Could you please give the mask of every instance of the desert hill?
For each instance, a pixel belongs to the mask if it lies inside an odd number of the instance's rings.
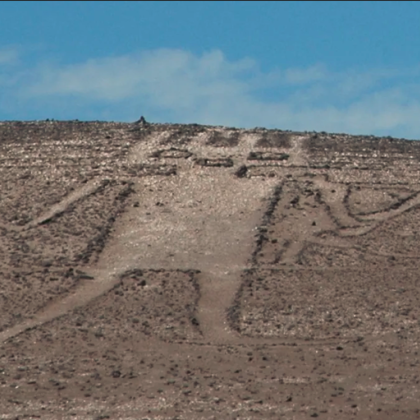
[[[420,410],[419,347],[420,142],[370,136],[170,124],[58,121],[0,122],[0,418],[140,419],[327,418],[418,419]]]

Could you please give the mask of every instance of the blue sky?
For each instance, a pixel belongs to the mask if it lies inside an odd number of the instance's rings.
[[[102,2],[51,2],[33,1],[25,2],[3,1],[0,5],[0,120],[68,119],[134,121],[141,115],[154,122],[198,123],[244,127],[261,127],[384,135],[420,139],[420,2],[316,2],[229,2]]]

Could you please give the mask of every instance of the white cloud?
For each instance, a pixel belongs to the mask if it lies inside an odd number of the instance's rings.
[[[41,105],[46,117],[64,117],[72,112],[73,118],[108,118],[124,120],[136,120],[141,113],[156,121],[191,122],[246,127],[262,126],[292,129],[391,135],[420,138],[419,100],[420,82],[420,69],[380,69],[360,70],[352,69],[342,72],[333,72],[321,63],[306,68],[274,69],[269,72],[262,72],[256,62],[250,58],[234,61],[227,59],[220,50],[211,51],[199,56],[183,50],[160,49],[121,56],[94,59],[71,65],[40,63],[34,70],[22,69],[20,74],[14,74],[14,90],[9,92],[9,98],[28,108]]]
[[[38,79],[36,83],[29,87],[27,93],[31,95],[78,95],[87,99],[98,100],[117,101],[139,95],[150,95],[152,100],[172,103],[171,97],[182,93],[191,98],[195,93],[183,89],[198,90],[195,94],[200,94],[211,86],[216,88],[224,81],[230,81],[235,84],[235,76],[241,72],[251,67],[252,63],[248,60],[243,60],[236,63],[228,63],[220,51],[215,51],[205,54],[201,57],[196,57],[189,53],[179,50],[159,50],[141,54],[93,60],[80,64],[63,67],[58,69],[54,67],[42,67],[38,72]]]
[[[305,68],[296,68],[288,69],[284,72],[285,80],[288,83],[294,85],[307,84],[327,79],[329,75],[325,65],[318,64]]]
[[[19,57],[19,53],[17,49],[12,47],[0,47],[0,66],[8,65],[17,64]]]

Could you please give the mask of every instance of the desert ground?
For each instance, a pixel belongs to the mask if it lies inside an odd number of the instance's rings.
[[[0,122],[0,419],[310,419],[420,419],[420,271],[420,142],[370,136],[170,124],[58,121]]]

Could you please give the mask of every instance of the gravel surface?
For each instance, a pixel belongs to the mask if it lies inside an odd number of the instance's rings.
[[[0,123],[0,419],[242,419],[281,418],[292,419],[325,418],[416,419],[420,417],[419,355],[419,325],[420,143],[392,138],[359,137],[340,134],[168,124],[40,121]]]

